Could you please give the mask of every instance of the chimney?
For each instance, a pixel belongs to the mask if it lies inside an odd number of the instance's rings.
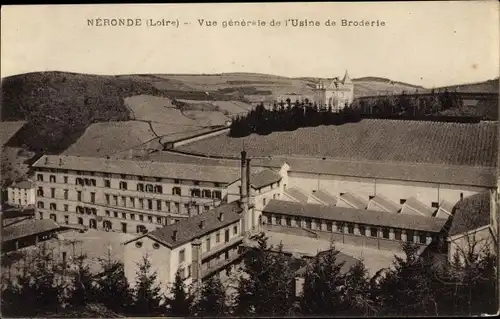
[[[204,229],[205,225],[205,221],[203,220],[201,220],[199,225],[200,229]]]
[[[192,241],[192,277],[193,283],[197,288],[201,288],[202,272],[202,261],[201,240],[197,238],[196,239]],[[195,291],[199,291],[202,289],[195,289]]]
[[[224,215],[221,211],[219,214],[218,220],[219,218],[219,222],[220,220],[222,222],[224,219]]]
[[[246,168],[246,184],[247,182],[246,189],[247,201],[251,206],[251,170],[250,159],[247,159]]]
[[[173,231],[173,237],[172,235],[173,241],[177,241],[177,235],[178,231],[176,230]]]
[[[46,155],[45,157],[45,164],[48,165],[49,163],[49,159]]]
[[[247,170],[246,165],[247,167],[246,151],[242,151],[241,154],[241,172],[240,176],[241,182],[241,191],[240,196],[241,204],[243,205],[248,202],[247,201],[248,193],[247,184],[247,178],[248,178],[246,170]]]
[[[63,166],[62,165],[63,161],[62,163],[62,158],[59,158],[59,166]]]

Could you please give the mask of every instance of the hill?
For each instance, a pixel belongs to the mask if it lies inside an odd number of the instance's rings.
[[[456,91],[462,93],[497,93],[498,95],[499,89],[499,78],[494,79],[481,82],[473,83],[448,86],[438,88],[438,90],[442,90],[446,89],[449,91]]]

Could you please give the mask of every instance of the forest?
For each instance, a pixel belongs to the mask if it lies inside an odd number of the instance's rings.
[[[440,316],[493,314],[498,310],[496,288],[496,256],[488,252],[454,254],[455,258],[441,267],[436,267],[430,258],[417,254],[418,248],[414,243],[403,243],[404,257],[394,257],[392,267],[370,277],[362,259],[345,271],[341,271],[343,264],[337,260],[338,251],[332,242],[331,248],[308,261],[304,272],[302,293],[296,294],[293,283],[297,276],[289,256],[284,253],[281,247],[274,248],[268,245],[266,236],[260,236],[254,248],[248,248],[243,257],[243,271],[236,282],[235,293],[229,294],[218,276],[213,276],[203,281],[201,288],[187,287],[180,273],[176,273],[175,282],[168,289],[169,295],[162,294],[157,279],[157,274],[147,255],[137,263],[136,284],[132,287],[128,284],[122,263],[105,256],[100,260],[102,270],[94,275],[86,264],[86,254],[76,254],[72,259],[72,266],[56,261],[52,252],[42,247],[30,254],[18,251],[13,255],[4,255],[2,259],[2,315],[8,317],[117,317],[132,316],[136,317],[177,316],[181,317],[298,316]]]

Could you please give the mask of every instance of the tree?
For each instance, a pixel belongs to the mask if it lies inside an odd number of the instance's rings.
[[[99,260],[103,270],[97,277],[98,293],[99,299],[102,303],[104,305],[111,310],[118,313],[126,313],[130,308],[133,302],[132,293],[124,273],[124,267],[123,263],[111,259],[110,251],[108,251],[108,256]]]
[[[405,257],[394,256],[393,269],[387,272],[384,278],[382,278],[379,286],[380,290],[379,296],[382,309],[384,315],[397,315],[401,316],[414,315],[437,315],[436,291],[433,288],[432,278],[435,277],[434,271],[418,254],[420,246],[411,242],[406,242],[402,245]]]
[[[142,316],[158,316],[163,314],[164,308],[162,304],[163,300],[160,294],[160,287],[156,284],[157,276],[156,271],[152,271],[152,267],[148,256],[144,255],[140,263],[137,263],[138,269],[136,286],[134,290],[134,296],[133,311],[135,315]]]
[[[88,257],[84,254],[76,257],[76,269],[72,275],[72,281],[70,295],[68,299],[68,303],[73,307],[81,307],[93,302],[98,299],[96,286],[95,285],[94,279],[89,267],[85,262]]]
[[[236,300],[235,315],[281,316],[292,315],[293,313],[295,298],[293,289],[294,275],[280,244],[277,252],[273,251],[272,246],[267,247],[267,237],[261,236],[257,241],[257,247],[251,249],[245,254],[244,261],[244,273],[240,278]]]
[[[191,313],[191,309],[193,301],[193,297],[188,294],[185,283],[180,270],[178,270],[175,275],[175,280],[170,290],[170,294],[171,296],[167,298],[166,302],[168,309],[168,313],[172,316],[183,317],[187,316]]]
[[[305,274],[303,290],[300,300],[300,308],[302,313],[308,315],[327,315],[331,316],[343,311],[343,296],[345,292],[345,276],[341,274],[341,269],[345,262],[337,262],[337,256],[339,252],[333,245],[328,251],[321,253],[316,256],[308,267]]]
[[[226,315],[227,315],[226,297],[226,293],[224,288],[218,276],[215,275],[210,277],[203,285],[200,298],[197,301],[194,307],[194,312],[196,316],[220,317]]]
[[[370,294],[370,282],[367,270],[362,260],[360,260],[350,268],[345,278],[346,286],[344,301],[344,306],[348,309],[347,313],[350,315],[359,316],[373,316],[376,312],[376,308]]]

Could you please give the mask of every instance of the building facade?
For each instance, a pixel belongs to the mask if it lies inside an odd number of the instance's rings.
[[[35,192],[34,183],[30,180],[22,180],[24,181],[14,182],[7,188],[7,203],[11,205],[20,206],[27,206],[34,205],[36,201],[35,197]]]

